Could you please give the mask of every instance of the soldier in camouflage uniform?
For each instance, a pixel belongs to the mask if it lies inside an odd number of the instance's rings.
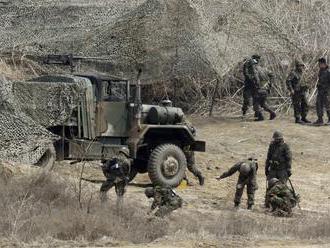
[[[283,135],[279,131],[275,131],[273,135],[273,140],[270,145],[268,151],[267,158],[265,166],[265,174],[268,180],[275,178],[279,179],[281,182],[286,183],[288,178],[291,176],[291,171],[292,155],[289,147],[284,141]]]
[[[191,151],[187,149],[183,151],[186,157],[187,163],[187,167],[190,172],[196,177],[197,177],[201,186],[204,185],[205,178],[204,177],[201,172],[196,166],[195,154],[194,151]],[[184,117],[183,122],[183,124],[187,126],[193,135],[196,136],[196,130],[188,119]],[[186,180],[189,184],[189,182],[187,177],[185,173],[184,178]]]
[[[104,161],[103,164],[102,169],[103,173],[106,178],[106,181],[101,185],[100,192],[100,197],[102,202],[104,202],[108,199],[106,195],[109,190],[114,186],[115,186],[115,191],[118,198],[122,198],[125,192],[126,185],[128,184],[129,179],[128,175],[129,175],[130,164],[129,160],[123,157],[123,156],[120,156],[116,157],[112,158],[114,159]]]
[[[242,195],[244,190],[244,187],[247,186],[247,197],[248,195],[247,208],[250,210],[252,210],[254,203],[254,198],[255,192],[257,189],[257,185],[256,178],[257,174],[258,166],[257,160],[251,157],[248,160],[240,162],[231,167],[228,171],[224,173],[220,176],[215,179],[220,180],[227,177],[228,177],[239,171],[239,175],[236,187],[236,190],[234,202],[236,208],[238,208],[240,204]]]
[[[252,57],[251,58],[246,60],[243,66],[244,83],[243,96],[243,101],[242,112],[243,116],[245,116],[249,107],[251,104],[251,98],[253,102],[254,105],[257,96],[256,85],[260,84],[258,75],[256,67],[260,60],[260,56],[258,55],[252,55]]]
[[[254,109],[256,113],[257,121],[261,121],[265,119],[261,111],[261,107],[262,108],[267,112],[270,114],[270,120],[272,120],[276,118],[276,114],[269,106],[267,102],[267,99],[274,81],[274,76],[272,72],[258,65],[257,64],[256,69],[259,79],[259,83],[256,87],[257,94],[256,98],[254,102]]]
[[[320,67],[319,74],[319,78],[317,86],[318,92],[317,96],[316,105],[318,120],[314,123],[317,124],[323,124],[323,112],[325,108],[327,113],[328,119],[328,123],[330,123],[330,104],[329,100],[330,94],[330,71],[325,58],[321,58],[320,60],[319,58],[319,69]]]
[[[151,206],[151,212],[155,210],[158,206],[158,210],[155,212],[155,216],[163,218],[164,217],[168,215],[173,211],[177,209],[182,207],[182,200],[170,187],[166,187],[156,186],[154,188],[150,187],[145,190],[145,195],[149,198],[154,198],[154,200]]]
[[[294,208],[299,201],[299,198],[294,195],[294,194],[285,183],[283,183],[279,180],[276,178],[274,178],[269,181],[269,188],[267,192],[266,200],[266,204],[270,206],[272,211],[273,215],[283,217],[288,217],[292,216],[292,208]]]
[[[295,69],[291,71],[287,79],[286,84],[292,98],[292,101],[294,108],[295,123],[310,123],[310,121],[306,118],[308,113],[308,103],[306,95],[307,93],[308,87],[304,85],[302,85],[301,81],[303,73],[305,66],[301,61],[297,60],[295,62]]]

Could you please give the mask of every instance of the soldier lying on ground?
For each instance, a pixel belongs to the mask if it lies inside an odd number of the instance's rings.
[[[100,192],[100,197],[102,202],[104,202],[108,199],[106,195],[109,190],[114,186],[115,186],[115,191],[118,198],[122,198],[125,192],[125,188],[128,183],[128,179],[129,169],[130,167],[129,160],[123,157],[123,156],[119,156],[109,160],[105,161],[103,164],[102,169],[103,173],[106,178],[106,181],[101,185]]]
[[[155,216],[163,218],[164,217],[169,214],[173,211],[177,209],[182,207],[182,200],[170,187],[166,187],[156,186],[154,188],[150,187],[145,189],[145,195],[149,198],[154,198],[154,200],[151,206],[150,214],[152,212],[158,207],[157,211],[155,212]]]
[[[266,197],[266,204],[268,204],[271,208],[271,210],[274,216],[284,217],[288,217],[292,216],[292,208],[294,208],[299,201],[299,199],[289,188],[285,183],[282,183],[279,179],[275,178],[274,178],[269,181],[268,185],[268,189]]]
[[[251,157],[247,160],[236,164],[227,171],[220,176],[215,179],[220,180],[227,177],[228,177],[239,171],[239,176],[236,187],[236,190],[234,202],[236,208],[238,208],[240,204],[245,185],[247,186],[247,194],[248,198],[247,207],[250,210],[252,210],[254,203],[254,198],[255,190],[257,190],[257,184],[256,179],[258,167],[258,164],[256,159]]]

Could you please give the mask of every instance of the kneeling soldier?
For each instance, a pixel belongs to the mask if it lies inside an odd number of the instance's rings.
[[[241,162],[237,163],[226,172],[221,175],[221,176],[215,179],[220,180],[227,177],[228,177],[239,171],[239,176],[236,187],[235,200],[234,199],[235,207],[237,208],[239,207],[244,189],[245,185],[247,186],[247,192],[248,200],[247,205],[248,203],[247,209],[252,210],[254,203],[254,194],[257,189],[256,174],[257,176],[258,165],[257,160],[253,158],[249,158],[248,160]]]
[[[267,193],[266,200],[266,204],[268,204],[271,208],[273,215],[283,217],[288,217],[292,216],[292,208],[294,208],[299,201],[299,197],[294,194],[285,183],[281,182],[278,178],[274,178],[270,180],[269,180]]]
[[[154,188],[150,187],[145,189],[145,195],[149,198],[154,198],[154,200],[151,206],[151,208],[150,213],[158,207],[158,209],[155,213],[155,216],[161,217],[162,218],[169,214],[173,211],[177,209],[182,207],[182,201],[181,197],[176,194],[170,187],[166,187],[156,186]]]

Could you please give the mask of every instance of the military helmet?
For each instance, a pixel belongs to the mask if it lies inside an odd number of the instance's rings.
[[[251,169],[250,165],[247,163],[242,163],[240,167],[240,173],[243,175],[248,175],[250,173]]]
[[[279,182],[279,179],[275,178],[273,178],[269,180],[268,183],[268,187],[270,188],[274,186],[275,184]]]
[[[279,131],[275,131],[273,134],[273,138],[275,141],[282,140],[284,139],[283,134]]]
[[[149,187],[145,189],[145,195],[149,198],[154,196],[154,189],[151,187]]]

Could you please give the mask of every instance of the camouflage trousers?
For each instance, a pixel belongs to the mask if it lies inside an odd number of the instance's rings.
[[[265,90],[260,90],[255,98],[254,103],[254,109],[257,115],[260,115],[261,113],[261,108],[265,110],[267,112],[271,114],[275,114],[275,113],[269,106],[267,101],[268,95],[267,91]]]
[[[235,205],[239,205],[241,203],[241,199],[244,191],[245,185],[247,189],[247,198],[248,196],[247,204],[250,205],[254,205],[255,189],[256,189],[255,185],[254,185],[250,183],[238,182],[236,186],[236,190],[235,197],[234,201]]]
[[[280,170],[273,170],[271,169],[268,174],[267,179],[268,181],[272,179],[272,178],[276,178],[280,180],[281,182],[286,184],[288,179],[288,174],[286,169]]]
[[[291,206],[290,202],[286,202],[278,203],[278,202],[274,200],[270,200],[269,204],[270,204],[272,210],[272,214],[275,216],[282,217],[288,217],[292,216],[292,204]]]
[[[294,109],[294,114],[295,118],[306,118],[309,110],[308,103],[306,95],[306,92],[302,91],[304,92],[298,91],[300,92],[295,92],[292,97],[292,101]]]
[[[117,197],[123,197],[123,196],[125,192],[126,184],[125,180],[118,180],[118,183],[116,179],[117,178],[109,178],[101,185],[100,192],[100,198],[102,202],[106,201],[107,199],[106,193],[114,186]]]
[[[243,92],[243,99],[242,112],[244,116],[251,105],[251,101],[254,108],[255,111],[257,97],[257,94],[255,94],[255,90],[251,87],[244,87]]]
[[[174,200],[169,204],[164,205],[160,206],[156,212],[155,211],[155,216],[163,218],[164,217],[168,215],[175,210],[182,207],[182,199],[180,197],[176,197],[176,199]]]
[[[195,161],[195,155],[193,151],[186,151],[184,152],[187,160],[187,167],[190,172],[196,177],[198,177],[198,178],[202,176],[202,173],[197,169]],[[186,179],[186,176],[185,177]]]
[[[320,90],[317,95],[316,104],[317,115],[319,119],[322,119],[323,117],[324,108],[327,112],[327,114],[330,120],[330,105],[328,92],[323,90],[322,91]]]

